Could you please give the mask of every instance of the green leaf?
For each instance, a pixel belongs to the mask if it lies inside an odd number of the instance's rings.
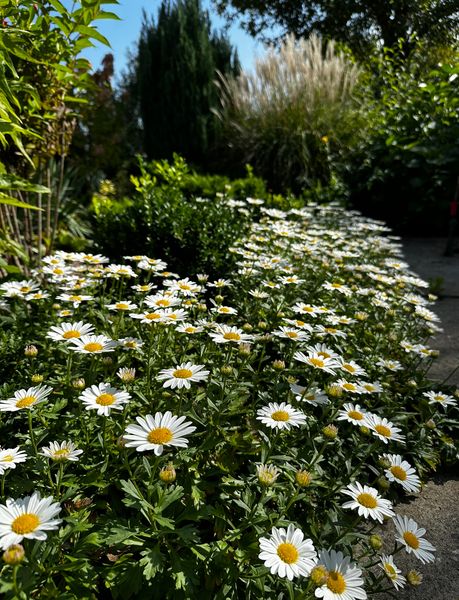
[[[0,193],[0,204],[3,204],[11,206],[15,206],[15,207],[42,211],[43,209],[37,207],[18,200],[1,192]]]
[[[140,560],[140,564],[143,568],[143,573],[147,581],[151,580],[155,576],[158,571],[161,571],[164,563],[164,558],[160,551],[159,544],[153,548],[143,551],[141,554],[143,558]]]
[[[81,25],[74,30],[84,36],[88,37],[86,38],[95,39],[110,48],[112,48],[107,38],[100,33],[96,28],[84,25]]]

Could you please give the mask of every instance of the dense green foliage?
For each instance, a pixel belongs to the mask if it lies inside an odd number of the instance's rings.
[[[102,191],[93,197],[95,242],[96,248],[115,259],[134,254],[167,255],[169,267],[176,272],[193,274],[203,272],[215,275],[230,272],[233,266],[228,249],[234,242],[235,238],[243,233],[248,225],[247,214],[238,211],[238,206],[229,207],[222,199],[231,198],[239,199],[248,196],[266,196],[264,184],[249,171],[247,178],[231,181],[223,176],[201,176],[191,172],[183,159],[175,154],[173,162],[155,161],[149,164],[140,159],[140,175],[131,177],[136,191],[127,198],[117,198],[115,189],[104,184]]]
[[[397,60],[397,55],[388,52],[373,65],[375,69],[368,88],[369,120],[365,135],[347,157],[336,165],[348,187],[352,202],[367,214],[386,220],[400,232],[446,235],[449,210],[448,206],[454,195],[458,175],[459,149],[459,64],[442,64],[424,74],[416,61],[409,62]]]
[[[139,110],[143,126],[144,151],[150,159],[171,158],[174,152],[178,152],[195,164],[204,164],[210,161],[210,151],[215,149],[218,138],[218,122],[210,110],[217,104],[217,91],[214,84],[217,69],[223,73],[236,73],[239,69],[237,57],[225,35],[212,32],[208,14],[201,9],[200,0],[180,0],[172,4],[166,0],[161,4],[156,21],[145,18],[142,27],[136,60],[133,85],[138,96]]]
[[[430,45],[446,46],[457,41],[459,30],[459,8],[456,0],[415,0],[393,1],[369,0],[346,0],[335,2],[328,0],[213,0],[221,13],[242,15],[245,26],[252,35],[259,35],[264,33],[267,37],[278,34],[279,28],[284,33],[292,33],[299,37],[307,37],[314,32],[345,43],[361,58],[366,59],[368,50],[381,45],[391,48],[396,46],[400,38],[409,39],[414,33]],[[412,48],[407,45],[406,50],[408,54]]]

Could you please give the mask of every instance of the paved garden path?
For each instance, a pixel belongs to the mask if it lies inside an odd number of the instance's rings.
[[[394,594],[400,600],[459,600],[459,477],[448,474],[439,474],[426,484],[418,498],[397,507],[397,513],[411,517],[427,530],[426,537],[437,549],[435,564],[424,565],[410,557],[408,561],[401,553],[395,556],[395,561],[404,570],[417,567],[425,575],[422,585],[417,588],[410,587]],[[446,239],[408,239],[403,241],[404,256],[411,267],[421,278],[440,286],[437,292],[439,299],[433,309],[441,319],[444,332],[434,337],[428,345],[440,351],[440,357],[434,363],[429,372],[430,377],[436,381],[443,381],[459,363],[459,253],[455,253],[453,257],[445,257],[444,252],[446,245]],[[447,381],[459,387],[459,370]]]

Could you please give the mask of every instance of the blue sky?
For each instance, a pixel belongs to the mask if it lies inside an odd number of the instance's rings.
[[[120,0],[119,5],[111,6],[107,5],[106,9],[116,13],[120,17],[121,21],[107,20],[98,20],[97,28],[110,42],[115,59],[115,76],[119,77],[127,61],[127,49],[133,49],[138,38],[142,20],[142,12],[144,8],[147,14],[156,16],[161,0]],[[238,50],[239,58],[244,69],[250,69],[252,65],[255,54],[262,55],[263,45],[256,42],[237,25],[233,25],[228,32],[229,37],[233,45]],[[97,46],[86,50],[82,55],[90,60],[94,68],[98,68],[103,57],[110,49],[96,42]],[[209,0],[202,0],[202,6],[209,11],[214,29],[222,29],[225,24],[225,20],[219,17]]]

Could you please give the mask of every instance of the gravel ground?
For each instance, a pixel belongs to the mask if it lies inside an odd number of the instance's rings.
[[[398,514],[409,516],[427,530],[425,538],[437,548],[435,564],[424,565],[404,552],[395,556],[396,564],[404,571],[415,568],[422,572],[424,579],[422,585],[417,588],[408,587],[392,595],[400,600],[459,600],[459,478],[444,474],[432,478],[424,487],[420,495],[413,500],[398,505],[396,510]],[[429,374],[433,380],[442,381],[459,365],[459,253],[449,258],[443,255],[446,245],[446,239],[407,239],[402,241],[405,259],[419,276],[429,282],[435,282],[441,287],[437,293],[439,300],[433,308],[441,319],[444,332],[432,339],[430,346],[440,351],[440,357],[431,367]],[[459,369],[447,381],[459,387]],[[388,600],[391,596],[385,594],[384,600]],[[382,595],[377,597],[383,599]]]

